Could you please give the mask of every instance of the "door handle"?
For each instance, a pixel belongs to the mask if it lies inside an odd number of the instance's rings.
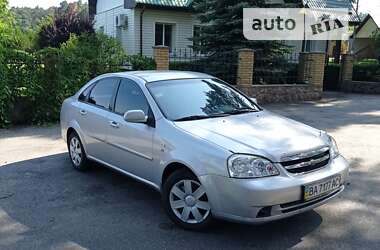
[[[84,116],[85,115],[87,114],[87,111],[84,110],[80,110],[80,114]]]
[[[114,121],[110,121],[110,123],[109,123],[111,127],[115,128],[119,128],[119,124],[118,123]]]

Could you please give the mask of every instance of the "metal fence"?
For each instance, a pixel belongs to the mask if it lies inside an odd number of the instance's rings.
[[[275,55],[267,54],[262,51],[255,51],[254,75],[253,84],[257,85],[274,84],[303,84],[303,82],[298,82],[297,80],[299,59],[299,53],[291,53],[280,55]]]
[[[197,51],[190,48],[179,48],[170,50],[169,58],[170,60],[169,66],[170,70],[192,71],[206,73],[217,77],[231,84],[236,84],[237,71],[238,61],[238,53],[235,51],[222,51],[209,53]]]

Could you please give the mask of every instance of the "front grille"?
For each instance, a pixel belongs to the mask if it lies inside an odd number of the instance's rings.
[[[284,157],[281,165],[289,172],[295,174],[300,174],[310,172],[322,168],[328,164],[330,160],[330,153],[328,147],[323,147],[323,148],[309,152],[295,155],[291,156]]]

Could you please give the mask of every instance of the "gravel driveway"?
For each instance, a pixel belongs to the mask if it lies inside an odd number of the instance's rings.
[[[328,93],[322,101],[314,103],[267,105],[265,108],[327,131],[337,139],[341,152],[351,163],[351,183],[340,197],[332,202],[313,211],[284,220],[264,225],[255,226],[218,222],[215,227],[204,232],[193,232],[185,231],[174,226],[164,213],[161,207],[159,193],[129,178],[99,166],[88,173],[78,173],[72,169],[64,144],[60,137],[58,126],[46,128],[20,128],[9,130],[0,130],[0,249],[179,249],[285,249],[289,248],[300,249],[310,248],[331,249],[380,249],[380,96],[350,95]]]

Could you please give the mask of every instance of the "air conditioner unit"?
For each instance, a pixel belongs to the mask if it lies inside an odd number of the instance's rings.
[[[124,28],[128,27],[128,16],[124,14],[120,14],[115,16],[115,23],[116,27],[122,27]]]

